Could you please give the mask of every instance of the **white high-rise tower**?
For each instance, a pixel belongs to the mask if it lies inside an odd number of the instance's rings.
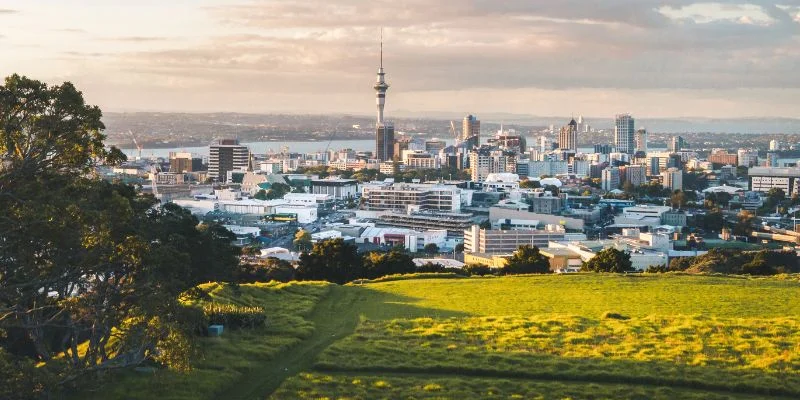
[[[393,124],[384,121],[384,112],[386,93],[389,87],[385,80],[385,74],[382,62],[382,35],[381,33],[380,56],[380,65],[377,74],[377,79],[374,88],[376,91],[377,117],[376,128],[376,147],[375,158],[381,161],[389,161],[393,159],[394,153],[394,129]]]

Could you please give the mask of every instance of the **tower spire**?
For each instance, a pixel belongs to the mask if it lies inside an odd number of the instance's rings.
[[[380,66],[382,69],[382,57],[383,39],[383,29],[381,26],[380,35]]]

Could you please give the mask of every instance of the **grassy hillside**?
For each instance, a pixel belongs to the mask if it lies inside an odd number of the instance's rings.
[[[450,280],[401,280],[365,285],[367,289],[399,297],[401,303],[411,306],[437,310],[443,313],[477,316],[494,316],[552,314],[597,317],[606,312],[617,312],[628,316],[673,315],[705,315],[717,317],[749,317],[764,318],[800,315],[800,286],[797,279],[725,277],[663,274],[614,275],[592,274],[555,276],[550,275]],[[371,318],[392,318],[391,310],[383,307],[372,314]]]
[[[131,371],[124,374],[110,376],[110,381],[99,387],[91,387],[91,383],[86,383],[91,389],[77,394],[74,399],[193,399],[214,398],[214,394],[225,392],[234,383],[248,379],[254,373],[260,375],[260,370],[282,352],[310,337],[314,331],[314,324],[305,318],[331,288],[330,284],[317,282],[309,283],[304,282],[284,284],[273,282],[242,285],[235,290],[229,285],[211,283],[199,286],[210,296],[207,300],[220,303],[262,307],[267,315],[267,324],[263,329],[227,331],[221,337],[200,339],[200,353],[195,357],[193,370],[187,374],[160,369],[154,373],[139,373]]]
[[[317,359],[312,371],[286,381],[273,398],[503,398],[623,398],[759,398],[772,396],[794,398],[800,396],[800,306],[800,286],[796,279],[758,279],[670,275],[576,275],[434,280],[391,280],[352,287],[364,301],[362,319],[355,333],[329,347]]]
[[[93,398],[128,399],[160,398],[165,399],[381,399],[410,398],[462,399],[479,398],[747,399],[756,398],[800,398],[800,281],[795,277],[759,279],[670,275],[588,275],[445,279],[388,279],[384,281],[343,286],[315,283],[243,285],[239,293],[224,285],[210,284],[203,287],[217,302],[263,307],[269,314],[267,328],[228,332],[221,338],[203,339],[197,369],[184,375],[161,370],[150,376],[129,373],[102,388]]]

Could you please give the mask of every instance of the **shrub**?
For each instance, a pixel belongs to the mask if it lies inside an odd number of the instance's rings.
[[[483,276],[492,274],[497,272],[488,266],[483,264],[468,264],[463,267],[463,271],[470,276]]]
[[[602,318],[607,319],[628,320],[630,319],[630,317],[618,313],[612,312],[605,312],[602,316]]]
[[[220,324],[229,329],[246,328],[253,328],[264,325],[266,321],[266,316],[262,307],[252,307],[240,306],[229,304],[209,303],[203,305],[203,311],[207,318],[210,325]]]

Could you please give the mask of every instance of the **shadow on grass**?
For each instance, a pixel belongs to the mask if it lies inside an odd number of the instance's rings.
[[[350,364],[341,359],[336,362],[317,362],[313,370],[325,372],[384,374],[410,374],[428,377],[443,376],[497,378],[611,384],[621,384],[664,387],[766,396],[778,396],[788,398],[800,398],[800,376],[789,373],[771,373],[755,369],[728,369],[709,366],[693,366],[661,361],[643,361],[600,358],[570,357],[542,354],[501,353],[484,351],[460,353],[449,351],[445,354],[409,345],[401,345],[403,352],[383,352],[375,363],[354,361]],[[447,359],[437,359],[438,355]]]
[[[422,300],[414,297],[390,293],[374,289],[368,285],[349,285],[341,287],[341,289],[352,292],[356,299],[353,305],[354,309],[362,316],[371,320],[386,320],[402,318],[421,318],[425,317],[436,318],[467,317],[472,316],[472,314],[458,311],[425,307],[423,307],[414,304]]]

